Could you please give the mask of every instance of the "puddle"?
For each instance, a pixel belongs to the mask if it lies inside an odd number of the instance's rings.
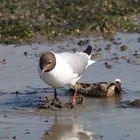
[[[78,140],[112,140],[133,140],[131,139],[139,140],[140,120],[140,110],[137,108],[120,108],[120,103],[128,100],[132,101],[136,99],[140,99],[140,46],[138,39],[140,35],[135,33],[127,34],[118,33],[111,41],[105,40],[101,38],[96,38],[90,37],[86,38],[72,39],[58,42],[20,46],[9,45],[9,46],[0,45],[0,60],[5,63],[0,63],[0,72],[1,70],[0,83],[0,139],[4,140],[15,139],[25,140],[23,139],[37,140],[41,139],[46,140],[50,139],[55,140]],[[125,93],[118,97],[102,98],[86,98],[84,105],[75,109],[62,111],[35,110],[42,98],[53,93],[53,89],[49,87],[40,80],[37,70],[39,55],[44,51],[48,49],[58,52],[67,51],[84,50],[87,44],[80,46],[79,41],[81,40],[88,40],[88,44],[93,45],[93,54],[92,58],[96,59],[96,63],[89,67],[81,77],[80,82],[89,82],[93,83],[102,82],[113,82],[117,78],[121,79],[124,92]],[[67,87],[66,88],[57,90],[60,98],[64,98]],[[122,45],[127,45],[127,49],[122,51],[121,48]],[[105,65],[106,61],[111,67]],[[105,47],[110,46],[108,49]]]

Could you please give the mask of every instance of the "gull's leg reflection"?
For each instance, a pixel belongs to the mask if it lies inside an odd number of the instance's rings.
[[[68,118],[66,119],[61,117],[56,114],[55,113],[54,124],[48,129],[50,130],[47,130],[45,134],[44,134],[42,139],[45,140],[93,140],[93,133],[89,131],[85,130],[84,126],[82,124],[78,123],[78,121],[77,116],[72,117],[72,120]]]

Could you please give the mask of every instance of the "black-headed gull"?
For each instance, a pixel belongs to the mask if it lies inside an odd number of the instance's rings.
[[[77,92],[75,84],[80,78],[83,73],[87,67],[95,62],[96,61],[90,60],[92,51],[92,47],[90,46],[89,46],[82,52],[78,52],[74,53],[68,52],[59,53],[55,53],[51,51],[44,52],[41,56],[39,61],[39,65],[40,71],[39,69],[40,77],[46,84],[47,84],[53,87],[54,89],[54,101],[58,100],[57,95],[56,88],[61,87],[65,86],[63,85],[71,84],[74,88],[75,86],[75,91],[74,95],[72,99],[72,105],[75,105]]]

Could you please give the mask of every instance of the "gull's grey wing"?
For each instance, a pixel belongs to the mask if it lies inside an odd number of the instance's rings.
[[[72,69],[74,73],[78,74],[80,76],[84,71],[88,65],[88,62],[90,58],[86,53],[82,52],[71,53],[65,52],[66,53],[61,53],[59,54],[69,65]]]

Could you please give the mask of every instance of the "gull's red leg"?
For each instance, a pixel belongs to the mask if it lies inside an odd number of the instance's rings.
[[[77,93],[77,89],[76,84],[74,87],[75,91],[73,96],[72,99],[72,105],[75,106],[76,104],[76,99]]]

